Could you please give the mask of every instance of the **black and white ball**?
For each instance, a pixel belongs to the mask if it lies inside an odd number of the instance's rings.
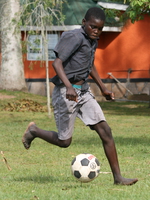
[[[76,179],[77,178],[80,181],[85,183],[93,180],[99,175],[100,169],[100,164],[98,160],[94,155],[90,154],[78,154],[73,160],[71,164],[71,167],[72,173]]]

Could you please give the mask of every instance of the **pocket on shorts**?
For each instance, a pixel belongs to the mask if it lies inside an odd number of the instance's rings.
[[[53,90],[52,97],[52,104],[54,108],[56,105],[57,105],[61,98],[60,87],[55,86]]]
[[[90,89],[89,88],[89,93],[93,98],[94,100],[95,98],[95,97],[93,93],[92,93]]]
[[[74,108],[74,101],[70,101],[67,99],[66,98],[66,87],[59,87],[59,88],[57,87],[53,93],[52,100],[52,102],[53,108],[57,110],[57,109],[61,109],[61,112],[70,113],[72,113]]]

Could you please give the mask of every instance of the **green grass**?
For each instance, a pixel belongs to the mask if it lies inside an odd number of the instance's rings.
[[[0,200],[33,200],[37,199],[44,200],[115,200],[150,200],[150,145],[150,109],[148,103],[128,102],[102,102],[101,106],[105,114],[107,120],[112,130],[116,144],[122,175],[131,178],[138,178],[139,182],[132,186],[119,186],[113,185],[113,181],[112,174],[103,172],[110,172],[109,165],[103,151],[101,142],[96,134],[87,127],[78,119],[76,121],[72,144],[69,148],[63,149],[49,144],[42,140],[38,139],[34,140],[30,149],[26,151],[21,142],[22,135],[27,126],[30,121],[35,121],[40,128],[48,130],[56,130],[53,114],[50,120],[46,112],[13,112],[3,111],[2,108],[8,103],[13,102],[19,99],[31,99],[38,102],[44,106],[46,105],[46,98],[41,96],[18,92],[12,92],[0,91],[1,94],[13,95],[17,98],[0,100],[0,151],[2,151],[11,169],[10,171],[3,160],[2,153],[0,156]],[[101,164],[101,173],[95,180],[89,183],[82,184],[75,179],[71,174],[70,165],[73,158],[79,153],[92,153],[98,158]]]

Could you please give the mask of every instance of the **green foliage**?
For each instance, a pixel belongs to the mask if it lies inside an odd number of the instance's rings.
[[[107,17],[111,19],[111,20],[115,18],[113,17],[117,17],[119,19],[120,23],[125,23],[129,18],[133,24],[136,21],[143,19],[145,14],[149,14],[150,16],[150,1],[148,0],[115,0],[109,1],[111,0],[106,0],[103,2],[112,3],[119,3],[129,5],[125,12],[120,11],[113,9],[104,9],[107,16]]]
[[[100,1],[110,3],[126,3],[126,0],[98,0]]]
[[[56,130],[54,118],[49,119],[46,113],[36,112],[17,112],[1,111],[0,120],[1,137],[0,144],[0,181],[1,185],[0,190],[0,199],[5,200],[33,200],[37,199],[42,200],[88,200],[92,199],[97,200],[148,200],[150,197],[149,191],[150,187],[150,174],[149,170],[150,160],[149,161],[150,150],[149,146],[150,136],[149,132],[150,128],[149,122],[150,118],[149,112],[148,103],[132,102],[104,102],[100,103],[109,124],[112,129],[117,148],[122,175],[131,178],[138,178],[139,182],[132,186],[125,186],[113,185],[113,180],[109,165],[103,151],[101,141],[95,133],[87,127],[77,118],[72,143],[70,147],[66,149],[59,148],[44,141],[37,138],[34,140],[29,150],[24,149],[21,140],[23,134],[27,126],[30,121],[35,121],[40,128],[47,130]],[[94,154],[99,160],[101,164],[101,173],[95,180],[89,183],[82,184],[75,179],[71,174],[70,165],[72,160],[77,154],[86,152]],[[0,91],[0,95],[7,95],[7,99],[0,99],[0,109],[5,104],[25,98],[35,101],[46,106],[46,97],[26,93],[5,91]],[[14,99],[10,99],[13,95]]]
[[[21,0],[21,24],[20,22],[18,23],[22,26],[40,26],[43,24],[44,26],[49,25],[58,25],[63,24],[63,22],[65,18],[65,13],[62,13],[62,9],[64,4],[67,3],[67,0]],[[109,1],[111,0],[105,0],[105,2],[112,3],[120,3],[129,5],[128,9],[123,13],[114,9],[105,9],[105,11],[107,15],[111,20],[114,19],[114,24],[115,22],[114,16],[121,20],[120,21],[120,22],[124,22],[128,19],[130,19],[133,24],[135,21],[143,19],[143,18],[146,13],[150,14],[150,4],[149,0],[115,0]]]
[[[58,0],[57,1],[53,0],[22,0],[21,3],[21,16],[22,26],[40,26],[45,25],[43,26],[53,25],[55,22],[57,25],[63,23],[64,17],[62,14],[62,5],[64,1]]]
[[[107,17],[107,22],[109,25],[110,26],[115,26],[113,25],[118,26],[119,26],[121,22],[122,21],[118,21],[119,19],[120,13],[122,13],[118,10],[112,9],[104,9],[105,13]]]
[[[148,0],[128,0],[130,4],[124,15],[125,20],[127,18],[131,19],[131,22],[134,23],[136,21],[143,19],[145,14],[149,14],[150,16],[150,1]]]
[[[108,0],[108,2],[119,3],[125,4],[129,5],[129,6],[125,12],[123,13],[120,11],[118,12],[114,10],[109,9],[107,10],[111,10],[111,12],[106,10],[105,12],[108,13],[110,13],[112,18],[113,17],[115,16],[119,17],[122,22],[126,22],[126,20],[130,19],[133,24],[136,21],[143,19],[145,14],[150,14],[150,1],[148,0],[127,0],[117,1],[119,0],[110,1]]]

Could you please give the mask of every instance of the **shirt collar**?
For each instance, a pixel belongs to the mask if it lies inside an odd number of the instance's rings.
[[[98,38],[94,40],[91,40],[87,34],[85,32],[82,26],[81,26],[80,30],[83,35],[84,35],[86,39],[88,39],[90,43],[93,43],[95,40],[95,42],[100,39]]]
[[[82,26],[81,26],[80,30],[83,35],[87,38],[89,39],[88,35],[86,34]]]

